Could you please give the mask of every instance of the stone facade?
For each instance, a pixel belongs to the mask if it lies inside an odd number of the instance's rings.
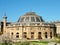
[[[32,26],[31,25],[23,26],[21,25],[16,26],[14,25],[14,26],[9,26],[7,27],[8,31],[7,31],[7,35],[9,32],[10,36],[15,39],[19,39],[20,38],[20,39],[51,39],[55,37],[55,31],[54,30],[55,30],[55,27],[52,27],[52,26],[51,27],[49,25],[45,26],[43,23],[42,25],[32,25]],[[47,35],[45,36],[45,35]],[[43,25],[43,26],[42,26]],[[54,25],[53,25],[54,26]],[[51,34],[50,34],[51,33]]]
[[[18,21],[13,23],[13,22],[8,23],[7,21],[7,17],[5,15],[4,18],[4,29],[3,34],[4,34],[8,35],[6,36],[12,39],[18,39],[16,40],[23,39],[33,40],[44,39],[54,39],[56,36],[56,27],[54,23],[47,23],[43,20],[41,16],[38,15],[34,12],[29,12],[25,14],[24,15],[19,17]]]
[[[56,32],[57,36],[60,36],[60,21],[58,21],[56,22],[53,23],[56,25]]]

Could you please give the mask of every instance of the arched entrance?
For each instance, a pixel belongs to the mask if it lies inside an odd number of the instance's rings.
[[[38,39],[42,39],[41,34],[41,32],[38,32]]]

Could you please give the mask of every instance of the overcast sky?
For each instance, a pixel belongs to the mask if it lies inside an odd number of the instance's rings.
[[[6,14],[8,18],[6,19],[10,22],[16,22],[19,18],[19,17],[23,15],[27,12],[32,12],[30,11],[35,12],[37,12],[35,13],[39,15],[43,17],[42,18],[46,21],[50,22],[51,21],[55,21],[60,20],[60,0],[0,0],[0,20],[3,20],[3,17],[6,12]]]

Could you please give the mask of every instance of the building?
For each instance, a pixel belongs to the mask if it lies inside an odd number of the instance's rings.
[[[44,21],[42,17],[38,15],[34,12],[28,12],[22,16],[19,17],[18,21],[13,23],[14,22],[7,22],[7,18],[8,17],[4,16],[4,20],[3,23],[4,21],[3,34],[5,34],[12,39],[17,40],[24,39],[29,40],[33,40],[46,39],[54,39],[55,38],[57,33],[56,32],[56,27],[55,23],[48,23]],[[59,33],[60,33],[60,32],[59,31]]]
[[[3,32],[3,21],[0,21],[0,32]]]
[[[53,22],[56,26],[56,32],[58,38],[60,35],[60,21],[55,21],[57,22]]]

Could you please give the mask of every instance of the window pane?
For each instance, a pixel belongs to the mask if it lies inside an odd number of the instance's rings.
[[[38,17],[36,17],[36,22],[40,22],[40,21]]]
[[[35,21],[34,17],[31,17],[31,21],[34,22],[35,22]]]
[[[20,21],[23,22],[24,21],[24,17],[22,17]]]
[[[29,17],[26,17],[25,21],[29,21]]]

